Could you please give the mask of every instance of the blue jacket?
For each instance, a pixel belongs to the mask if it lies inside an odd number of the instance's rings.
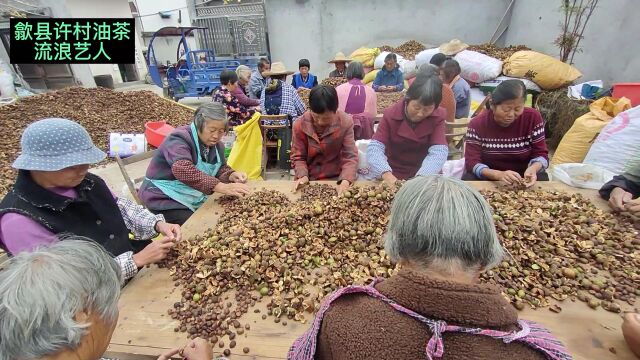
[[[395,86],[397,91],[402,91],[404,88],[404,78],[402,72],[397,65],[396,68],[391,71],[386,70],[384,67],[378,72],[373,83],[373,89],[377,91],[380,86]]]
[[[296,90],[300,87],[304,87],[308,89],[312,89],[314,87],[318,85],[317,78],[317,77],[310,73],[308,75],[306,82],[305,81],[304,82],[300,73],[296,73],[293,77],[291,86],[292,85]]]

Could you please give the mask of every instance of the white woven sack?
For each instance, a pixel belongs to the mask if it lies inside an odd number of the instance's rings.
[[[627,164],[640,158],[640,106],[637,106],[624,112],[620,113],[602,129],[586,156],[583,163],[590,164],[609,170],[615,174],[619,174],[623,173]]]
[[[503,62],[497,59],[478,52],[468,50],[464,50],[455,55],[454,59],[460,64],[461,70],[461,77],[468,81],[475,83],[480,83],[497,77],[501,74]]]

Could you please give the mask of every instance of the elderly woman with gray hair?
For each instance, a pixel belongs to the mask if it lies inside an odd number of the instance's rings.
[[[252,73],[251,69],[247,66],[241,65],[236,68],[236,73],[238,77],[238,86],[231,92],[233,96],[235,96],[239,104],[246,107],[259,107],[260,103],[260,99],[253,99],[248,96],[248,92],[247,87],[249,84],[251,79]]]
[[[240,196],[248,194],[247,177],[245,173],[235,171],[227,165],[224,155],[224,146],[221,140],[229,127],[225,107],[221,103],[211,102],[198,108],[190,125],[178,127],[165,139],[152,159],[147,170],[145,179],[139,191],[140,200],[153,212],[162,214],[175,223],[182,225],[207,199],[214,192],[227,195]]]
[[[22,253],[11,259],[7,268],[0,273],[0,360],[64,360],[68,359],[87,360],[98,360],[107,349],[118,320],[118,302],[120,294],[120,267],[98,244],[79,237],[72,237],[47,247],[37,249],[30,253]],[[160,356],[158,360],[165,360],[178,353],[190,360],[212,360],[212,350],[206,341],[198,338],[191,341],[183,348],[171,350]]]
[[[328,296],[318,312],[310,330],[296,341],[289,352],[288,359],[435,359],[571,359],[562,344],[546,330],[535,323],[519,320],[517,311],[503,297],[498,287],[479,283],[479,274],[497,264],[503,257],[503,250],[496,235],[490,207],[482,195],[459,180],[437,176],[415,178],[405,183],[396,195],[385,237],[385,248],[392,260],[402,266],[398,273],[383,281],[377,281],[368,286],[353,286],[342,289]]]

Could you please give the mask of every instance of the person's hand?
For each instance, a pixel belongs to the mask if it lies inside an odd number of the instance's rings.
[[[524,173],[524,184],[527,188],[532,186],[536,183],[537,179],[537,173],[538,171],[536,167],[532,166],[529,166]]]
[[[138,268],[144,267],[146,265],[158,262],[164,259],[167,255],[169,251],[175,244],[175,242],[166,237],[162,238],[162,239],[153,241],[139,252],[133,255],[133,260]]]
[[[246,183],[247,181],[247,177],[246,173],[242,172],[234,172],[230,175],[229,179],[231,182],[238,183]]]
[[[640,315],[636,313],[628,313],[624,315],[624,320],[622,326],[622,332],[625,340],[627,344],[632,351],[636,356],[640,356]]]
[[[172,356],[179,355],[185,359],[190,360],[211,360],[213,357],[213,352],[211,347],[207,341],[199,337],[186,344],[184,348],[179,348],[171,349],[159,356],[157,360],[169,360]]]
[[[345,180],[341,180],[339,184],[337,184],[336,189],[339,196],[349,188],[351,184],[349,181]]]
[[[158,357],[157,360],[168,360],[172,358],[173,356],[178,354],[181,350],[180,348],[174,348],[176,349],[172,349],[165,352]]]
[[[382,180],[386,183],[391,186],[395,186],[395,185],[398,180],[392,173],[393,172],[386,172],[382,174]]]
[[[640,215],[640,198],[633,200],[631,200],[625,203],[625,210],[630,213],[634,215]]]
[[[630,202],[632,199],[632,194],[619,187],[615,187],[610,194],[609,205],[612,210],[617,211],[625,211],[625,204]]]
[[[157,233],[164,235],[168,239],[172,241],[176,241],[176,242],[181,240],[181,229],[180,225],[175,224],[167,223],[163,221],[156,222],[155,229]]]
[[[255,106],[253,109],[257,112],[261,112],[261,107],[259,106]]]
[[[207,341],[203,339],[198,337],[187,344],[184,348],[182,354],[183,357],[188,360],[211,360],[213,357],[213,353],[211,345]]]
[[[309,183],[309,179],[308,176],[304,176],[300,178],[299,177],[296,181],[295,179],[292,190],[294,193],[305,185]]]
[[[239,183],[224,183],[220,182],[215,186],[214,191],[221,194],[241,197],[250,193],[249,188],[247,184]]]
[[[498,175],[498,181],[502,181],[508,185],[514,185],[523,184],[523,180],[521,176],[516,172],[509,170],[505,171],[501,171]]]

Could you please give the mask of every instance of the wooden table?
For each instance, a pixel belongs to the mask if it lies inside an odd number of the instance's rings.
[[[124,359],[139,359],[141,355],[156,356],[166,349],[181,346],[186,342],[186,334],[173,332],[178,323],[167,316],[167,310],[180,299],[180,290],[176,289],[170,278],[168,269],[151,268],[144,269],[124,288],[120,301],[120,318],[108,350],[110,355]],[[543,324],[562,340],[576,359],[635,359],[625,343],[620,330],[622,316],[601,309],[593,311],[580,301],[574,302],[568,300],[560,303],[563,312],[556,314],[546,308],[535,310],[528,308],[520,313],[522,318],[533,320]],[[305,331],[309,323],[305,324],[289,321],[287,326],[274,323],[272,316],[263,321],[260,316],[266,311],[265,302],[258,304],[240,319],[242,324],[250,323],[251,330],[236,338],[237,346],[232,351],[232,358],[273,359],[283,359],[294,339]],[[183,227],[183,233],[186,238],[201,233],[215,224],[221,210],[214,199],[209,199],[189,220]],[[572,188],[560,183],[550,182],[537,185],[542,188],[583,194],[598,206],[605,209],[606,203],[599,198],[596,191]],[[253,189],[265,188],[279,190],[291,195],[291,182],[285,181],[252,182]],[[490,182],[468,182],[477,189],[491,189],[497,186]],[[251,348],[248,355],[241,354],[244,346]],[[220,353],[224,350],[216,346],[213,352]],[[612,347],[616,350],[616,356],[608,350]],[[230,341],[225,337],[225,349]],[[261,313],[253,313],[256,307]],[[228,301],[234,301],[231,295]]]

